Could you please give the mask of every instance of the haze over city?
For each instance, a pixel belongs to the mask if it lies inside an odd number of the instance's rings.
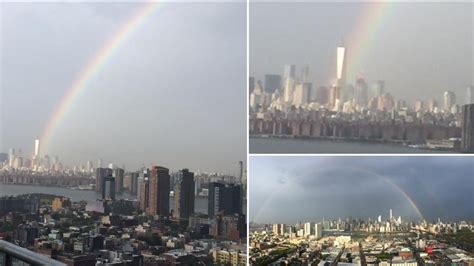
[[[314,221],[335,218],[345,218],[349,217],[365,219],[370,218],[374,219],[381,215],[388,218],[390,208],[396,217],[400,216],[405,220],[418,221],[424,219],[435,221],[438,217],[444,220],[473,219],[472,203],[474,200],[472,192],[474,166],[472,157],[315,157],[287,156],[285,157],[252,157],[249,162],[250,172],[250,220],[254,222],[283,223],[294,223],[300,221]]]
[[[96,74],[73,100],[64,117],[52,131],[52,136],[47,147],[42,146],[40,154],[56,155],[67,164],[82,164],[89,160],[96,162],[99,158],[130,169],[158,164],[174,169],[186,167],[196,171],[215,171],[238,174],[238,161],[245,159],[246,117],[246,24],[246,3],[219,4],[215,3],[159,3],[157,7],[116,47]],[[86,3],[1,3],[1,33],[0,140],[0,152],[7,152],[9,148],[21,149],[25,156],[33,155],[34,140],[42,137],[49,122],[55,114],[55,110],[69,90],[71,85],[106,42],[118,33],[143,4],[133,3],[106,4]]]
[[[347,48],[347,83],[355,84],[356,76],[363,76],[368,83],[372,84],[379,80],[384,80],[387,88],[395,97],[404,99],[412,103],[417,99],[435,98],[442,101],[443,92],[448,90],[456,93],[460,103],[464,103],[467,86],[473,84],[472,78],[474,57],[472,32],[474,4],[469,2],[459,3],[363,3],[334,2],[292,3],[285,2],[267,3],[254,3],[250,3],[249,35],[250,75],[263,81],[265,74],[282,74],[284,65],[293,64],[297,66],[296,74],[300,74],[303,66],[309,66],[309,77],[315,86],[330,86],[335,77],[336,63],[336,47],[342,44]]]

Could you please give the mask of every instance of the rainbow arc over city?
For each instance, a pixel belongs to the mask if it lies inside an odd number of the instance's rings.
[[[379,179],[386,183],[389,187],[393,189],[403,197],[410,206],[416,213],[421,222],[426,220],[421,210],[418,206],[413,198],[390,178],[390,177],[376,173],[376,172],[371,170],[360,168],[350,167],[346,167],[343,169],[365,174],[367,177],[371,177]],[[292,176],[287,179],[287,184],[280,186],[280,188],[271,192],[255,215],[251,219],[258,222],[263,211],[273,210],[269,206],[275,198],[282,194],[286,192],[291,191],[288,186],[297,182],[298,177]],[[338,170],[341,168],[333,167],[326,167],[318,172],[329,174],[325,176],[330,176],[330,172],[333,170]],[[325,181],[321,180],[322,185]],[[280,212],[282,210],[274,210]],[[347,214],[350,215],[355,215],[353,214]]]
[[[376,43],[377,37],[383,27],[392,13],[396,10],[396,3],[388,1],[376,1],[374,2],[365,2],[363,3],[366,7],[359,17],[358,23],[351,32],[351,33],[348,39],[349,41],[350,50],[348,51],[346,60],[347,64],[347,77],[355,77],[356,72],[360,71],[356,65],[367,56],[367,54]]]
[[[133,14],[129,20],[101,47],[82,69],[68,88],[67,91],[52,113],[41,136],[42,146],[47,149],[55,132],[67,115],[72,106],[86,89],[91,81],[96,77],[118,51],[120,47],[143,21],[153,13],[163,3],[155,2],[147,2]],[[347,60],[348,64],[347,68],[349,75],[355,71],[353,65],[364,57],[374,41],[379,30],[384,25],[384,21],[394,6],[392,2],[376,1],[377,2],[365,3],[368,6],[360,17],[359,22],[354,29],[350,38],[352,50],[348,54]]]
[[[82,69],[67,89],[67,91],[52,113],[44,130],[41,136],[42,146],[48,149],[50,143],[56,131],[67,115],[73,105],[86,89],[91,81],[104,69],[113,56],[118,52],[122,44],[127,41],[134,31],[150,16],[162,5],[162,3],[156,2],[148,2],[139,7],[133,14],[119,29],[116,33],[112,35],[90,59],[88,62]]]

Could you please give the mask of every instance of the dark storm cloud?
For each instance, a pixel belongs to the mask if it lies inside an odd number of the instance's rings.
[[[390,156],[376,157],[306,157],[292,156],[290,157],[252,157],[250,161],[250,219],[262,222],[294,222],[300,219],[319,219],[323,217],[342,217],[349,216],[365,218],[369,216],[373,218],[381,214],[385,216],[390,208],[403,217],[418,219],[416,211],[410,202],[408,197],[416,204],[425,218],[432,219],[439,217],[445,219],[457,219],[474,218],[474,212],[472,208],[474,183],[473,175],[474,169],[474,157],[445,156],[441,157],[394,157]]]
[[[234,3],[160,3],[158,8],[137,27],[107,60],[104,67],[73,102],[67,115],[54,132],[54,139],[46,153],[58,156],[68,164],[79,164],[100,158],[132,169],[144,165],[159,164],[174,169],[187,167],[193,170],[216,171],[238,174],[238,161],[245,158],[246,128],[246,2]],[[53,111],[75,79],[94,54],[119,30],[143,3],[1,3],[1,97],[0,153],[11,147],[22,148],[25,156],[31,154],[34,139],[41,135]]]

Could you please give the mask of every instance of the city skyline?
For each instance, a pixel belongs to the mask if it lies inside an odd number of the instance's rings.
[[[81,161],[71,165],[66,163],[59,156],[41,155],[40,152],[40,141],[36,138],[34,141],[34,151],[32,155],[24,153],[22,149],[14,148],[9,148],[7,152],[0,152],[0,163],[3,163],[3,166],[10,169],[21,170],[27,170],[41,172],[61,172],[88,173],[93,173],[95,169],[100,168],[115,169],[120,168],[129,171],[139,171],[147,168],[150,165],[143,164],[135,168],[127,167],[126,163],[118,164],[115,162],[105,160],[101,157],[94,160]],[[231,175],[235,177],[242,177],[244,172],[243,169],[243,161],[239,161],[235,163],[234,167],[225,172],[221,172],[212,170],[204,171],[200,169],[194,169],[199,173],[211,173]],[[187,168],[181,165],[174,169],[170,169],[172,172]],[[158,163],[152,162],[153,166]]]
[[[472,157],[394,157],[390,156],[376,157],[307,157],[298,156],[264,157],[251,157],[249,163],[250,187],[250,221],[260,223],[293,223],[301,221],[312,221],[350,217],[365,219],[378,217],[378,215],[388,217],[388,210],[392,209],[395,217],[401,216],[408,220],[425,220],[432,221],[439,218],[445,220],[470,219],[474,218],[470,204],[473,200],[470,190],[473,181],[471,175],[473,170]],[[268,191],[273,191],[269,196]]]
[[[387,88],[395,97],[405,99],[412,103],[418,99],[427,100],[434,97],[441,102],[444,91],[455,91],[461,104],[466,95],[466,87],[473,84],[472,71],[473,54],[472,49],[472,14],[468,11],[473,7],[472,3],[289,3],[251,3],[249,43],[250,63],[250,76],[262,81],[266,74],[283,75],[283,65],[295,64],[297,76],[306,71],[305,66],[309,66],[309,80],[315,86],[332,86],[336,77],[336,52],[334,48],[341,45],[346,47],[347,76],[346,80],[347,84],[355,84],[358,76],[364,77],[371,87],[379,80],[384,80]],[[270,18],[277,17],[284,13],[291,16],[291,20],[275,20]],[[263,49],[274,43],[279,43],[272,49]],[[419,15],[420,11],[424,14],[423,18]],[[439,17],[448,19],[439,21]]]
[[[245,120],[246,57],[246,28],[242,22],[246,15],[246,3],[160,3],[151,9],[140,3],[70,3],[31,4],[27,3],[2,3],[2,67],[0,145],[0,152],[8,152],[9,148],[22,149],[24,155],[34,155],[33,140],[41,139],[40,155],[58,156],[70,166],[101,159],[132,169],[156,163],[175,169],[185,167],[207,171],[237,173],[236,163],[245,157],[245,128],[241,127]],[[148,12],[140,21],[106,57],[76,95],[68,101],[64,100],[74,82],[93,57],[116,33],[121,32],[142,9]],[[58,107],[66,101],[67,108]]]

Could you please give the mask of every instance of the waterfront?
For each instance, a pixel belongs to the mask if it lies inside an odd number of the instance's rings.
[[[23,194],[38,193],[54,195],[67,197],[74,201],[80,201],[93,202],[100,198],[100,194],[92,190],[76,190],[60,187],[35,186],[25,185],[20,185],[0,184],[0,197],[5,196],[15,196]],[[207,197],[195,197],[195,211],[201,213],[207,214],[208,210],[207,209],[208,201]],[[117,199],[136,199],[136,196],[125,193],[121,194],[117,194]],[[174,198],[170,198],[170,208],[172,209],[174,205]]]
[[[339,140],[335,141],[331,140],[311,139],[279,138],[272,138],[250,137],[249,140],[249,153],[264,153],[268,154],[277,153],[391,153],[395,154],[402,153],[451,153],[446,151],[423,149],[418,149],[396,144],[378,143],[365,142],[347,141]]]

